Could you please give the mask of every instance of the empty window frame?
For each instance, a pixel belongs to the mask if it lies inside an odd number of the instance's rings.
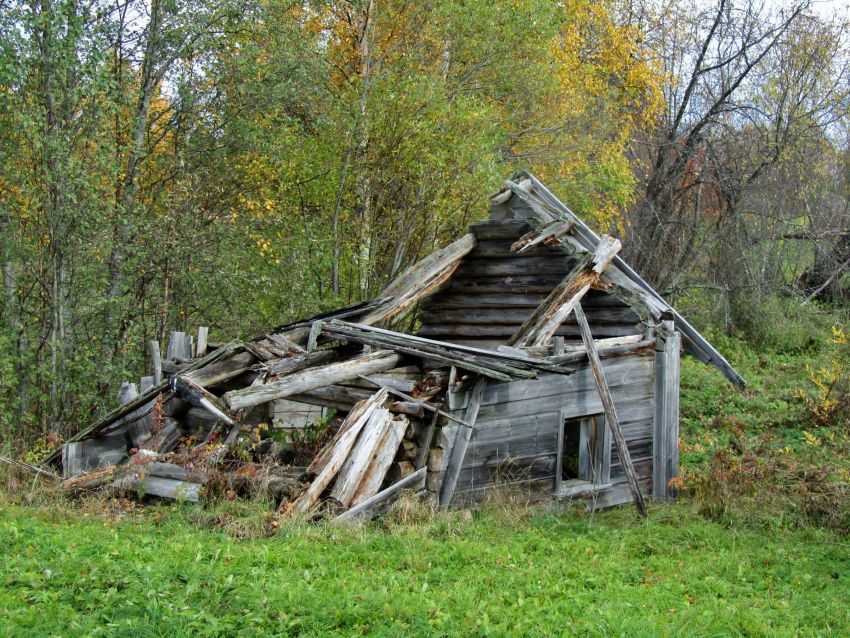
[[[582,487],[588,487],[608,484],[610,477],[611,443],[610,433],[603,414],[588,415],[576,418],[566,416],[565,412],[561,412],[558,442],[558,453],[556,471],[555,490],[556,494]]]

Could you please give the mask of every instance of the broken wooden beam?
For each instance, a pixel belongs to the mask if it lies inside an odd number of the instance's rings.
[[[307,472],[312,468],[317,474],[303,494],[294,501],[281,506],[282,511],[289,514],[309,512],[314,506],[325,489],[335,477],[350,453],[362,429],[373,413],[385,401],[387,394],[385,390],[380,390],[369,399],[357,405],[343,423],[337,436],[323,450],[314,460]]]
[[[238,410],[285,397],[355,378],[361,374],[366,375],[391,369],[397,365],[400,358],[397,353],[386,351],[376,351],[348,360],[302,371],[262,385],[228,392],[223,397],[226,404],[232,410]]]
[[[588,253],[581,257],[566,278],[557,286],[508,340],[507,345],[515,347],[544,345],[548,342],[588,291],[599,282],[599,276],[620,250],[622,243],[606,234],[600,242],[594,253]]]
[[[471,427],[463,428],[457,428],[448,463],[445,473],[439,499],[440,507],[447,508],[452,500],[471,436],[475,425],[483,396],[487,383],[487,379],[479,376],[476,380],[470,393],[464,419]]]
[[[423,467],[404,479],[385,489],[338,516],[335,520],[339,522],[353,521],[359,518],[372,518],[384,508],[404,490],[408,489],[415,492],[423,489],[428,468]]]
[[[647,513],[645,502],[639,486],[637,477],[625,439],[616,412],[615,405],[608,386],[589,326],[580,304],[576,304],[575,312],[581,331],[591,368],[600,396],[606,417],[606,421],[611,431],[622,466],[626,475],[629,487],[636,507],[641,515],[645,517]]]
[[[387,300],[361,319],[359,323],[370,325],[384,320],[409,308],[418,301],[432,293],[443,283],[448,280],[460,263],[463,257],[473,250],[476,244],[475,234],[470,233],[446,247],[435,252],[409,268],[386,287],[379,297]]]

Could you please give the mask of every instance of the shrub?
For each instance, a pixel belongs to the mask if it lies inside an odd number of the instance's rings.
[[[833,326],[831,338],[827,340],[822,363],[816,367],[807,364],[808,378],[814,388],[807,390],[799,389],[799,395],[805,403],[813,424],[820,426],[835,426],[846,427],[850,413],[850,370],[847,363],[850,352],[850,344],[843,327]]]

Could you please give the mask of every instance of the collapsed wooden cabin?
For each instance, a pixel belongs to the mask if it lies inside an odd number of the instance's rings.
[[[645,498],[665,499],[674,496],[673,479],[678,474],[679,348],[716,367],[739,388],[745,383],[726,360],[618,256],[620,241],[596,235],[530,174],[522,173],[491,199],[490,218],[473,225],[469,234],[422,260],[393,281],[377,299],[277,328],[257,340],[210,347],[203,329],[197,339],[173,333],[164,362],[157,343],[152,344],[153,375],[142,378],[140,395],[131,384],[122,388],[124,403],[74,437],[46,462],[61,462],[67,491],[106,487],[195,500],[241,437],[259,438],[282,404],[332,409],[340,417],[306,467],[282,468],[278,480],[286,486],[275,494],[282,512],[310,512],[322,504],[344,518],[376,513],[404,488],[423,493],[438,506],[481,501],[493,490],[518,489],[529,498],[586,498],[592,508],[633,501],[642,512]],[[414,336],[379,326],[415,310],[421,325]]]

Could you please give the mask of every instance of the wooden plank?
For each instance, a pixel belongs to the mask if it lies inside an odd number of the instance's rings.
[[[524,368],[502,362],[491,352],[481,355],[470,355],[456,349],[452,344],[435,342],[415,343],[416,337],[395,333],[389,336],[370,333],[361,329],[367,327],[359,325],[354,326],[333,324],[325,327],[324,331],[326,335],[336,339],[384,348],[423,359],[437,361],[450,365],[456,365],[473,372],[499,380],[509,380],[513,377],[529,378],[537,375],[528,370],[529,363],[524,361]]]
[[[593,253],[589,253],[578,260],[562,283],[558,285],[513,335],[507,342],[511,346],[542,345],[547,343],[580,301],[597,281],[598,276],[606,267],[621,248],[620,241],[606,235]]]
[[[379,490],[393,461],[403,437],[409,421],[404,417],[390,419],[385,430],[384,435],[376,448],[372,459],[367,468],[359,485],[350,502],[350,506],[355,506],[374,496]]]
[[[270,361],[265,364],[268,375],[273,376],[280,377],[297,372],[306,368],[332,363],[338,359],[340,355],[336,350],[318,350],[308,354],[304,354]]]
[[[680,315],[637,273],[621,257],[617,256],[612,261],[613,269],[609,269],[607,275],[613,275],[619,272],[630,283],[637,294],[643,295],[647,302],[651,303],[662,311],[672,312],[676,327],[684,336],[687,350],[702,360],[707,359],[725,375],[737,388],[742,389],[746,386],[746,382],[721,354],[695,329]],[[533,197],[537,197],[547,205],[549,209],[555,212],[555,218],[574,220],[575,226],[569,237],[574,237],[587,250],[592,250],[599,240],[598,236],[579,218],[573,213],[536,178],[528,172],[521,172],[523,179],[527,180],[531,191],[513,183],[509,185],[514,194],[523,202],[529,204],[533,203]],[[551,220],[553,216],[550,212],[546,217]]]
[[[440,494],[440,505],[445,508],[449,506],[453,497],[466,451],[478,414],[481,404],[481,400],[487,385],[487,379],[479,376],[470,392],[468,405],[463,420],[472,427],[458,427]]]
[[[156,398],[159,393],[168,389],[169,383],[166,379],[132,401],[119,407],[97,420],[89,426],[70,438],[67,442],[78,441],[86,437],[97,433],[109,426],[118,419]],[[213,362],[235,350],[241,344],[235,343],[230,343],[219,348],[202,359],[194,361],[187,367],[186,372],[191,371]],[[50,454],[42,461],[42,465],[53,462],[62,452],[56,451]]]
[[[357,424],[361,418],[367,421],[372,411],[384,403],[387,397],[387,391],[381,390],[368,398],[357,403],[349,413],[334,436],[319,452],[305,471],[305,476],[314,477],[321,473],[332,457],[335,449],[342,437],[346,435],[346,432]]]
[[[430,305],[418,315],[422,324],[463,324],[467,325],[482,324],[487,325],[500,324],[517,327],[529,320],[535,308],[528,307],[522,308],[456,308],[442,309]],[[640,322],[640,318],[629,308],[600,308],[585,312],[590,323],[595,326],[602,324],[623,324],[634,325]],[[576,323],[573,317],[565,317],[564,322]]]
[[[141,479],[133,475],[122,477],[111,483],[110,488],[116,490],[130,490],[135,491],[142,495],[153,495],[180,501],[195,502],[200,501],[200,492],[202,485],[196,483],[155,476],[147,476]]]
[[[680,338],[672,319],[666,319],[655,329],[658,336],[655,357],[655,412],[653,422],[653,440],[654,444],[653,459],[653,495],[656,500],[664,500],[676,497],[676,491],[670,483],[671,479],[678,476],[679,409],[680,359]]]
[[[515,240],[533,229],[526,221],[522,220],[496,221],[486,220],[472,224],[471,230],[475,235],[478,240],[505,239]]]
[[[575,258],[565,255],[511,257],[502,259],[492,258],[474,258],[470,255],[457,270],[458,276],[468,277],[472,276],[482,277],[528,276],[551,275],[558,275],[563,276],[568,273],[575,262]]]
[[[316,476],[302,495],[292,502],[281,506],[283,513],[306,513],[312,509],[317,502],[321,494],[334,478],[351,451],[364,425],[370,418],[373,412],[386,398],[387,394],[385,390],[381,390],[363,404],[358,404],[359,408],[351,413],[341,427],[339,436],[335,437],[333,447],[326,452],[323,451],[311,465],[315,469],[321,467]],[[322,461],[317,462],[320,456]]]
[[[615,442],[618,454],[626,474],[636,507],[642,516],[647,516],[646,506],[638,485],[637,478],[622,431],[619,424],[613,399],[606,381],[601,362],[596,351],[591,332],[580,304],[576,304],[575,313],[579,323],[593,374],[595,379],[604,408],[607,423]]]
[[[435,411],[433,417],[425,430],[419,442],[419,451],[415,463],[415,467],[417,470],[425,466],[427,456],[433,441],[439,415],[439,411]]]
[[[489,384],[482,400],[482,406],[540,399],[545,397],[575,395],[564,400],[570,402],[585,401],[583,397],[598,398],[595,382],[589,366],[585,364],[570,375],[542,374],[535,380],[515,380],[510,382]],[[651,393],[651,381],[653,377],[653,358],[652,353],[642,352],[631,357],[607,359],[602,364],[610,387],[616,392],[621,388],[629,389],[633,386],[645,386]],[[449,409],[455,415],[457,410],[465,408],[468,402],[468,391],[449,393]]]
[[[361,319],[360,323],[368,325],[382,321],[410,307],[419,300],[429,295],[447,280],[453,273],[459,264],[461,259],[474,248],[476,240],[474,235],[468,234],[448,246],[432,253],[426,258],[409,268],[386,287],[379,297],[388,300]]]
[[[396,353],[388,351],[376,351],[353,359],[295,373],[263,385],[227,392],[223,397],[226,404],[233,410],[242,409],[295,394],[302,393],[321,387],[342,382],[356,377],[361,374],[368,375],[388,370],[398,365],[400,358]]]
[[[184,398],[193,405],[206,409],[228,425],[233,425],[238,420],[237,416],[233,414],[220,402],[219,398],[214,395],[204,388],[197,384],[186,376],[179,375],[172,378],[172,390],[180,396]]]
[[[359,518],[372,518],[377,511],[393,500],[405,489],[409,489],[415,492],[423,489],[427,472],[426,468],[422,468],[405,478],[338,516],[335,520],[339,522],[353,521]]]
[[[354,446],[339,470],[330,496],[346,507],[350,506],[357,490],[366,475],[367,471],[377,455],[380,443],[384,440],[392,418],[391,412],[384,408],[377,408],[363,427]]]

